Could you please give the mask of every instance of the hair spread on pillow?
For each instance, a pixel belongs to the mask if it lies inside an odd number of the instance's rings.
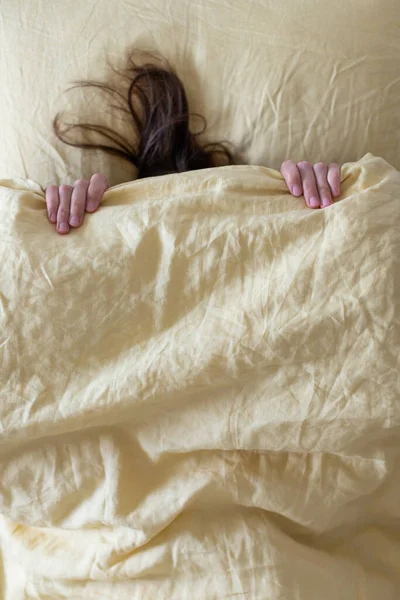
[[[112,69],[130,82],[128,92],[126,96],[108,84],[96,81],[76,81],[70,89],[78,87],[92,87],[107,93],[119,102],[119,106],[111,105],[131,117],[134,128],[134,139],[129,140],[106,126],[88,123],[66,124],[62,125],[60,113],[53,119],[53,129],[58,138],[66,144],[80,148],[101,150],[129,161],[138,169],[138,178],[142,178],[174,172],[181,172],[217,166],[217,155],[222,156],[225,164],[234,164],[233,155],[222,142],[209,143],[202,146],[196,138],[206,130],[206,119],[196,113],[189,113],[187,96],[181,80],[167,61],[155,55],[146,53],[146,57],[151,56],[152,61],[141,65],[135,62],[135,56],[144,56],[136,50],[129,55],[127,68],[121,72]],[[66,134],[77,130],[96,133],[109,143],[75,141]],[[204,126],[201,132],[192,133],[189,128],[189,116],[199,116],[203,121]]]

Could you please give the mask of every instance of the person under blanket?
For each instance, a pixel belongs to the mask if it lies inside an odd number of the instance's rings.
[[[161,58],[139,65],[135,60],[136,52],[130,54],[124,77],[129,83],[127,97],[117,90],[101,82],[89,81],[78,81],[73,87],[94,87],[110,94],[120,102],[119,106],[112,105],[132,118],[136,142],[125,138],[105,126],[84,123],[61,126],[59,113],[53,120],[53,129],[60,140],[69,145],[86,149],[98,149],[130,161],[137,169],[137,177],[141,178],[219,166],[223,157],[223,164],[236,164],[229,149],[221,142],[202,145],[196,138],[206,130],[206,120],[201,115],[191,113],[203,120],[204,126],[200,133],[193,133],[189,127],[190,114],[186,93],[182,82],[168,62]],[[82,225],[85,213],[94,213],[99,207],[103,195],[109,186],[104,174],[96,173],[89,180],[79,179],[72,185],[49,185],[46,190],[47,215],[50,222],[56,225],[56,231],[61,235],[69,233],[70,227],[77,228]],[[279,168],[291,194],[297,197],[303,195],[308,207],[314,209],[330,207],[334,198],[340,195],[340,164],[319,162],[313,165],[306,161],[296,162],[286,159]],[[66,134],[73,129],[98,133],[107,143],[72,141]]]

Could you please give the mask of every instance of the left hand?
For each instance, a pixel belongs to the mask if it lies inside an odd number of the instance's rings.
[[[333,204],[333,198],[340,195],[340,165],[336,163],[332,163],[326,164],[322,162],[318,162],[313,166],[305,161],[297,162],[287,160],[282,163],[280,170],[288,186],[290,192],[297,197],[303,195],[309,208],[324,208]]]

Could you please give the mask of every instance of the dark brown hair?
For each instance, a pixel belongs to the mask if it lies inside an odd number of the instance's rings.
[[[223,143],[211,143],[201,146],[196,138],[204,132],[207,126],[205,118],[195,113],[189,113],[188,101],[184,87],[180,79],[168,62],[157,55],[151,54],[152,62],[139,65],[135,60],[135,55],[144,56],[136,51],[129,55],[127,68],[121,72],[111,68],[129,82],[129,88],[126,95],[109,85],[98,81],[76,81],[71,89],[78,87],[95,87],[109,94],[120,103],[112,106],[132,118],[134,129],[134,139],[127,139],[105,125],[97,125],[89,123],[67,124],[62,127],[60,123],[61,117],[59,112],[53,120],[53,129],[59,139],[69,145],[86,149],[98,149],[127,160],[138,168],[138,178],[217,166],[217,155],[223,155],[226,164],[234,164],[233,156]],[[113,144],[74,141],[65,136],[72,130],[84,130],[96,133]],[[192,133],[189,128],[189,116],[199,116],[203,121],[204,126],[201,132]],[[156,62],[162,62],[160,67]]]

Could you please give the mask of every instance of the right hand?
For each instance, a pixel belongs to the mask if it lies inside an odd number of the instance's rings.
[[[109,186],[105,174],[98,173],[93,175],[89,181],[82,179],[77,180],[73,186],[69,185],[62,185],[59,187],[55,185],[51,185],[46,188],[46,201],[48,218],[56,227],[57,232],[62,235],[69,233],[70,227],[77,228],[81,226],[84,218],[85,212],[92,213],[98,209],[103,195]]]

